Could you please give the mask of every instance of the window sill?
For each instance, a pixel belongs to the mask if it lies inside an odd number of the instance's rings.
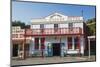
[[[76,51],[80,49],[78,49],[68,49],[68,51]]]

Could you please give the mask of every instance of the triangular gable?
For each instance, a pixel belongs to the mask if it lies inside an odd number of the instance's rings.
[[[44,18],[46,19],[51,20],[54,19],[52,20],[56,19],[54,20],[59,19],[64,19],[62,20],[67,19],[67,16],[64,15],[59,13],[54,13],[46,17]]]

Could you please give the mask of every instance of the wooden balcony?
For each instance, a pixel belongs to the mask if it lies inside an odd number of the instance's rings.
[[[27,29],[26,31],[26,35],[29,36],[29,35],[34,36],[41,36],[46,35],[44,36],[51,35],[68,35],[66,34],[71,35],[78,34],[82,34],[82,29],[78,27],[73,27],[75,28],[58,28],[56,29],[52,28],[38,29]]]

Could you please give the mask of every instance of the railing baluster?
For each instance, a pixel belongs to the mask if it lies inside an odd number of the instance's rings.
[[[41,32],[41,29],[27,29],[26,31],[26,35],[43,35],[41,34],[46,35],[53,34],[57,35],[55,34],[82,34],[82,29],[77,27],[71,29],[67,28],[57,28],[59,29],[55,32],[54,28],[48,28],[43,30],[45,31]]]

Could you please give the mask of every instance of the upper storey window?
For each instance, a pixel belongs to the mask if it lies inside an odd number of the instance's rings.
[[[54,30],[55,32],[58,31],[58,24],[54,24]]]
[[[69,23],[68,26],[70,28],[74,27],[73,26],[73,23]]]
[[[44,29],[44,24],[40,24],[40,29]]]
[[[73,23],[69,23],[68,26],[69,30],[72,31],[73,29]]]
[[[58,24],[54,24],[54,28],[58,28]]]
[[[44,24],[40,24],[41,33],[42,32],[44,32]]]

